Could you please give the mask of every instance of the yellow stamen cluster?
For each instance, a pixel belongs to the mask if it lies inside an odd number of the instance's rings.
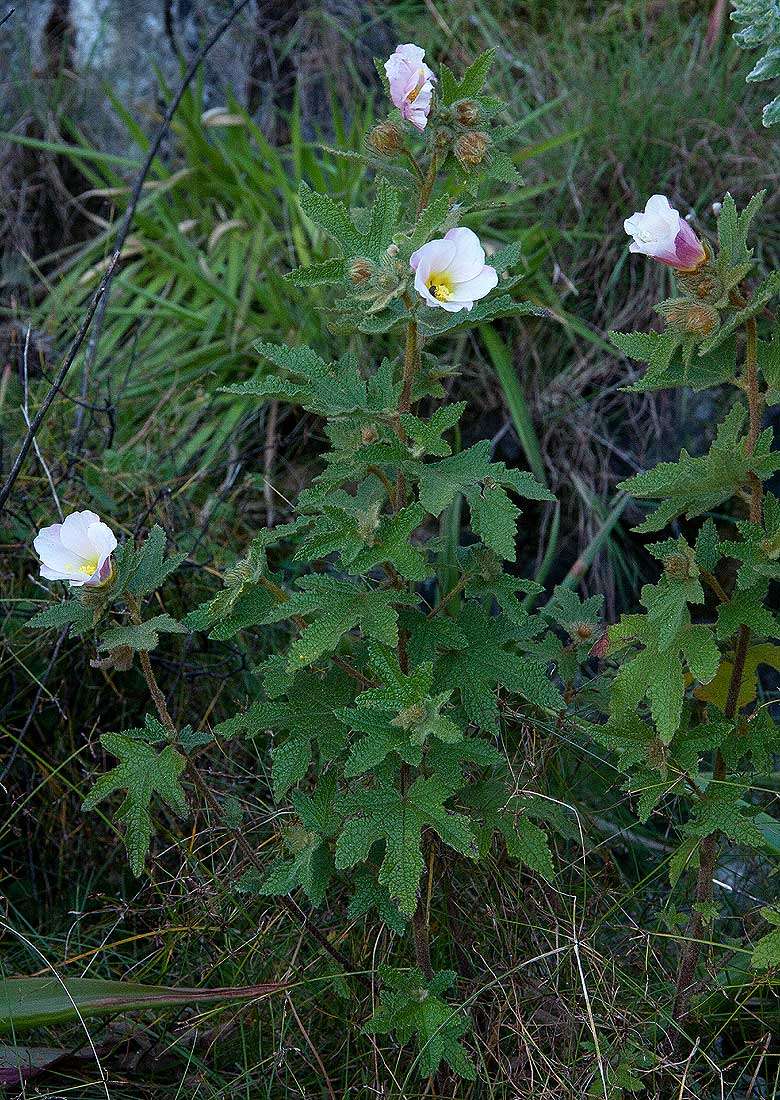
[[[429,277],[426,285],[433,295],[438,301],[445,302],[451,299],[453,292],[453,286],[450,277],[445,273],[436,273],[432,272]]]
[[[417,98],[425,83],[426,79],[425,73],[423,69],[418,70],[418,80],[414,89],[408,94],[407,99],[408,103],[413,103]]]

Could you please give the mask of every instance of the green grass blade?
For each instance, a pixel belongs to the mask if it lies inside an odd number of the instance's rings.
[[[135,159],[65,143],[52,142],[16,134],[5,131],[0,131],[0,140],[20,145],[25,147],[87,160],[98,163],[112,164],[135,170],[139,169],[139,162]]]
[[[283,988],[283,983],[268,983],[256,986],[212,989],[173,988],[94,978],[61,979],[50,977],[0,979],[0,1034],[16,1033],[33,1027],[71,1021],[83,1017],[89,1017],[170,1006],[252,999]]]
[[[548,485],[538,439],[523,391],[517,376],[507,344],[492,325],[483,325],[480,329],[480,336],[496,371],[520,442],[532,472],[541,484]]]
[[[611,509],[601,526],[567,574],[561,583],[565,587],[572,588],[576,586],[590,567],[598,553],[620,519],[625,508],[631,499],[628,494],[622,492],[617,494]]]

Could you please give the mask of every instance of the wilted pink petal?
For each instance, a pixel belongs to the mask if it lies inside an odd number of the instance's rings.
[[[433,85],[436,78],[424,61],[424,49],[413,44],[405,44],[398,46],[384,66],[389,82],[391,98],[394,104],[400,111],[403,118],[409,121],[420,131],[425,130],[431,106]]]
[[[624,229],[632,239],[628,249],[632,252],[646,255],[681,271],[693,271],[706,260],[706,252],[703,245],[691,227],[669,203],[665,196],[655,194],[646,203],[645,211],[636,213],[624,221]]]

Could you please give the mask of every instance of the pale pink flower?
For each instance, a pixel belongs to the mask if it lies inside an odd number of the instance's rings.
[[[410,259],[410,265],[415,274],[414,287],[430,307],[439,307],[449,312],[472,309],[475,301],[482,298],[495,288],[498,282],[498,275],[495,269],[485,264],[485,253],[476,234],[470,229],[461,227],[449,230],[444,238],[431,241],[413,253]]]
[[[689,224],[669,203],[665,196],[655,194],[647,201],[644,213],[637,212],[623,222],[627,234],[633,238],[629,248],[630,252],[644,254],[681,271],[693,271],[706,260],[706,253],[703,245]]]
[[[82,511],[69,514],[64,521],[41,529],[35,539],[33,544],[41,563],[41,576],[46,579],[67,581],[71,587],[98,586],[104,583],[110,578],[112,571],[110,556],[117,545],[117,540],[110,528],[92,511]]]
[[[394,104],[400,111],[403,118],[409,121],[421,132],[425,129],[431,106],[433,84],[436,79],[429,67],[424,62],[424,49],[411,43],[398,46],[384,66],[389,82],[391,98]]]

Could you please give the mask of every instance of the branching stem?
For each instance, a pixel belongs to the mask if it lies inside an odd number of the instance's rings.
[[[720,834],[715,830],[702,840],[699,852],[699,869],[695,897],[698,908],[691,912],[679,961],[677,983],[672,1015],[677,1027],[673,1042],[675,1050],[679,1052],[684,1028],[688,1020],[695,976],[700,957],[705,915],[699,910],[713,903],[713,880],[719,853]],[[757,365],[757,335],[755,318],[749,318],[745,324],[746,334],[745,365],[743,384],[748,400],[749,421],[745,449],[748,456],[754,453],[761,431],[762,415],[762,395],[759,388]],[[751,633],[749,627],[742,625],[736,636],[733,663],[724,712],[727,719],[733,720],[737,716],[747,654],[749,650]],[[750,521],[754,523],[762,523],[763,488],[760,479],[751,473],[748,479]],[[721,752],[717,750],[713,772],[713,783],[721,783],[726,777],[726,764]],[[704,578],[722,602],[728,598],[715,578],[705,573]],[[747,303],[740,299],[741,306]]]
[[[398,438],[404,443],[407,437],[401,417],[411,409],[414,381],[420,366],[419,330],[413,311],[414,305],[408,295],[403,298],[410,315],[407,327],[404,354],[402,384],[397,416],[395,421]],[[412,921],[412,928],[417,965],[428,980],[433,976],[430,957],[429,928],[428,915],[424,892],[422,889]],[[406,632],[400,629],[397,651],[399,667],[405,675],[409,672]],[[434,156],[431,162],[428,177],[422,191],[418,214],[427,203],[435,178],[436,165]],[[395,493],[395,511],[404,507],[406,496],[406,486],[403,472],[399,471]],[[401,791],[404,795],[412,782],[408,764],[402,764],[400,778]],[[427,196],[422,199],[427,186]]]

